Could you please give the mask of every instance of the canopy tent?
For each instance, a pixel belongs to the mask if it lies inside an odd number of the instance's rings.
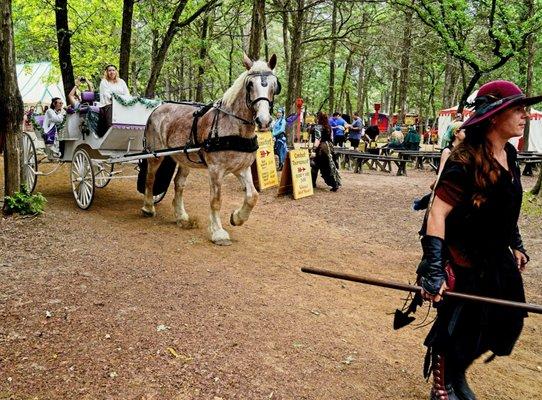
[[[16,68],[17,79],[24,105],[49,104],[52,98],[59,97],[65,102],[64,87],[60,76],[52,71],[52,66],[51,62],[39,62],[41,63],[18,64]]]
[[[542,112],[531,108],[530,129],[528,150],[533,151],[542,152]],[[439,144],[441,141],[442,137],[453,120],[457,112],[457,107],[453,107],[451,108],[442,110],[439,112],[438,125]],[[510,139],[510,141],[513,145],[521,150],[525,149],[523,138]],[[472,110],[464,109],[462,114],[467,117],[473,114]]]

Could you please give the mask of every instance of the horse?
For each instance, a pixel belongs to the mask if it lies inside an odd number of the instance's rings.
[[[274,53],[267,62],[261,60],[253,61],[244,53],[243,62],[246,69],[234,82],[221,99],[195,113],[195,105],[187,103],[165,103],[158,107],[149,117],[145,130],[145,138],[146,146],[152,145],[153,149],[161,149],[189,147],[202,143],[202,149],[199,153],[201,160],[197,162],[198,155],[181,152],[171,156],[177,164],[177,172],[174,178],[175,191],[173,205],[176,222],[183,228],[189,228],[192,224],[183,204],[183,191],[191,168],[207,168],[209,173],[210,193],[210,214],[208,228],[211,242],[218,245],[231,245],[230,235],[222,226],[220,216],[221,200],[221,187],[225,175],[232,173],[238,178],[244,188],[245,194],[243,204],[231,213],[230,222],[232,226],[239,226],[246,222],[258,200],[258,193],[254,187],[251,170],[251,166],[254,161],[257,148],[255,128],[264,129],[268,128],[270,123],[274,96],[280,94],[280,83],[274,72],[278,57]],[[143,216],[156,216],[153,199],[153,188],[156,172],[163,160],[162,156],[148,159],[144,203],[142,210]]]

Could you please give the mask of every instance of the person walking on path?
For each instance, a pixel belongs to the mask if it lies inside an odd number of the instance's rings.
[[[542,96],[527,98],[514,83],[500,80],[490,82],[480,87],[473,105],[476,113],[460,127],[465,130],[465,139],[452,152],[436,184],[434,195],[421,231],[423,256],[417,272],[423,298],[437,304],[437,317],[424,343],[428,349],[425,372],[427,377],[431,368],[434,377],[430,400],[472,400],[476,398],[466,381],[466,369],[479,357],[489,350],[494,354],[490,357],[510,355],[521,332],[526,312],[511,308],[442,297],[442,293],[447,290],[520,302],[526,302],[521,274],[529,261],[518,227],[518,221],[522,200],[522,189],[516,151],[508,140],[522,135],[528,114],[525,107],[542,101]]]

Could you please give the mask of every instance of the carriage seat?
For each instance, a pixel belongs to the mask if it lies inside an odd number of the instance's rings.
[[[81,104],[79,110],[79,114],[83,115],[87,114],[90,111],[95,112],[99,112],[99,107],[93,105],[96,98],[95,93],[92,91],[83,91],[85,92],[81,92]]]

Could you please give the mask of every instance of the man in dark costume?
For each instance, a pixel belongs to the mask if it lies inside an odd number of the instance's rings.
[[[522,190],[516,152],[508,140],[522,135],[527,116],[525,107],[542,101],[542,96],[528,99],[514,83],[506,81],[494,81],[481,86],[474,103],[475,114],[461,126],[466,134],[464,141],[453,150],[438,180],[422,232],[423,259],[418,269],[419,282],[423,289],[421,296],[434,302],[437,308],[437,318],[425,341],[428,351],[426,358],[425,373],[432,367],[434,382],[431,392],[431,400],[471,400],[476,398],[466,381],[465,372],[475,359],[489,351],[493,353],[491,357],[509,355],[522,330],[525,311],[488,304],[468,302],[449,298],[441,299],[442,291],[449,290],[522,302],[525,298],[521,274],[528,260],[517,225],[522,199]]]
[[[328,121],[326,113],[320,112],[317,117],[317,124],[313,127],[315,134],[315,156],[311,163],[311,172],[313,184],[313,187],[316,187],[316,182],[319,170],[326,184],[331,187],[331,191],[337,191],[341,184],[341,179],[338,171],[338,167],[334,155],[332,140],[332,129]]]

